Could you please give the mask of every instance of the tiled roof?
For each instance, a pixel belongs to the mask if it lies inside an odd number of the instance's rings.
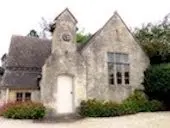
[[[25,88],[23,89],[30,88],[38,88],[38,84],[37,81],[40,74],[41,76],[41,69],[44,64],[46,59],[47,59],[51,52],[51,40],[41,39],[35,37],[17,36],[12,36],[8,55],[6,61],[6,69],[4,74],[2,78],[0,86],[2,87],[17,88]]]
[[[45,61],[50,54],[51,52],[51,41],[49,40],[40,39],[35,37],[19,36],[12,36],[11,42],[8,55],[6,62],[6,66],[9,67],[14,67],[12,66],[19,67],[39,67],[41,68],[44,64]]]

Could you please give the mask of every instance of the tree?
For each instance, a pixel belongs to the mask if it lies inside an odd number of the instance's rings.
[[[42,36],[43,37],[47,37],[51,36],[55,28],[55,23],[49,22],[43,18],[42,19],[42,23],[40,23],[41,29],[43,31],[40,32]],[[76,42],[79,43],[86,43],[89,39],[91,36],[91,34],[89,33],[84,33],[84,29],[82,29],[82,30],[76,33]]]
[[[39,38],[39,36],[36,30],[33,29],[31,30],[30,31],[27,35],[28,36],[35,37]]]
[[[40,31],[40,38],[51,38],[52,34],[52,29],[51,31],[53,23],[51,22],[49,22],[44,18],[42,16],[41,21],[39,24],[41,30]]]
[[[147,53],[150,58],[151,64],[156,64],[170,62],[170,24],[169,20],[170,14],[168,14],[163,20],[162,22],[156,24],[148,23],[147,25],[143,25],[143,27],[141,28],[137,28],[134,32],[135,37],[139,40],[140,44],[143,48],[146,53]]]
[[[170,106],[170,99],[169,101],[170,93],[170,64],[161,64],[159,65],[153,65],[148,68],[145,72],[145,76],[144,83],[143,83],[145,88],[145,92],[149,97],[149,98],[158,100],[162,101],[168,106]]]
[[[28,36],[33,36],[41,38],[44,38],[51,39],[52,34],[55,28],[55,23],[53,22],[49,22],[44,18],[42,17],[40,22],[39,24],[40,28],[40,32],[38,32],[33,29],[29,32]],[[76,33],[76,42],[79,43],[86,43],[89,39],[91,36],[91,34],[89,33],[84,33],[84,29],[82,29],[82,30]]]
[[[90,39],[91,35],[90,33],[86,34],[85,35],[84,31],[79,31],[81,32],[77,32],[76,37],[77,44],[78,43],[85,43]]]

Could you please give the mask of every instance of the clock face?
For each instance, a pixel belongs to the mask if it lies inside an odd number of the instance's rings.
[[[62,38],[63,40],[68,42],[71,41],[71,34],[67,33],[63,33],[62,36]]]

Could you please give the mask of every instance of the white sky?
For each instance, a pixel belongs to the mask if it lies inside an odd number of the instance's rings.
[[[25,35],[32,29],[38,29],[40,21],[43,16],[46,20],[51,21],[63,10],[68,7],[73,14],[77,19],[79,28],[85,28],[85,31],[93,33],[98,29],[112,16],[114,11],[117,10],[120,15],[126,23],[128,27],[133,28],[137,26],[141,26],[143,23],[161,21],[164,16],[170,12],[170,0],[0,0],[0,57],[6,52],[8,51],[11,36],[14,34],[21,35]]]

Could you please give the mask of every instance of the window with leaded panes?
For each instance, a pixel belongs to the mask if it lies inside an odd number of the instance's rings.
[[[108,70],[109,84],[112,85],[125,85],[130,83],[129,65],[129,58],[128,54],[120,53],[113,53],[109,52],[108,55]]]

